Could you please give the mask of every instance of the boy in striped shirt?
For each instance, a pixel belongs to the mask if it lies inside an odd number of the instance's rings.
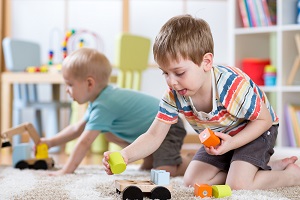
[[[148,131],[121,152],[126,162],[131,162],[146,156],[158,148],[166,135],[171,125],[177,122],[179,113],[183,114],[198,134],[206,128],[211,128],[221,140],[221,144],[215,147],[201,147],[196,154],[186,170],[184,177],[184,184],[191,187],[196,183],[203,183],[212,185],[221,184],[228,184],[233,189],[265,189],[286,186],[300,185],[300,167],[294,163],[298,157],[293,157],[278,161],[269,167],[268,163],[273,153],[278,130],[279,120],[265,94],[247,75],[237,68],[225,66],[217,66],[213,65],[214,44],[209,25],[204,20],[191,17],[189,14],[172,18],[163,26],[156,38],[153,49],[154,57],[165,77],[169,88],[161,100],[158,114]],[[111,173],[107,161],[110,153],[106,153],[103,161],[108,173]],[[143,149],[143,151],[135,151],[135,149]],[[147,149],[142,147],[147,143]]]

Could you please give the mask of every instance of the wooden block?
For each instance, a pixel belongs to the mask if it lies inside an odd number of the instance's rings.
[[[231,196],[232,192],[230,186],[228,185],[213,185],[212,188],[212,195],[216,198],[221,198],[229,196]]]
[[[199,134],[199,138],[201,143],[207,147],[216,146],[220,144],[220,138],[217,137],[211,129],[207,128]]]
[[[212,187],[210,185],[204,184],[197,184],[197,182],[194,186],[194,195],[198,197],[204,198],[205,197],[212,197]]]

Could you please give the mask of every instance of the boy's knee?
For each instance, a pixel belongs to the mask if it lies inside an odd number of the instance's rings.
[[[193,187],[196,182],[195,178],[188,176],[186,176],[186,173],[183,178],[184,185],[187,187]]]
[[[245,181],[239,181],[236,180],[229,182],[227,180],[226,184],[229,185],[232,190],[243,190],[247,189],[247,190],[251,189],[251,186],[252,184]]]

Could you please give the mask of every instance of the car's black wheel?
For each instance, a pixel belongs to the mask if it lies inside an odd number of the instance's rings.
[[[171,199],[171,195],[170,191],[166,188],[162,186],[158,186],[154,188],[153,188],[150,195],[150,199],[157,199],[164,200]]]
[[[121,194],[121,191],[117,189],[116,188],[116,192],[117,194]]]
[[[34,163],[33,168],[33,169],[40,170],[38,169],[43,169],[44,170],[48,169],[48,166],[46,161],[44,160],[38,160]]]
[[[17,164],[16,162],[15,168],[22,169],[20,170],[25,169],[29,168],[29,166],[27,162],[23,160],[19,161]]]
[[[128,186],[128,187],[124,189],[123,194],[123,200],[143,200],[143,193],[140,188],[139,188],[136,186]]]

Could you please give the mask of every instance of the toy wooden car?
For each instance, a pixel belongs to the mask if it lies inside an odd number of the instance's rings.
[[[48,146],[44,143],[40,143],[40,138],[37,132],[34,127],[31,123],[23,123],[0,134],[0,147],[8,147],[13,146],[12,157],[12,163],[15,168],[24,169],[28,168],[31,169],[42,169],[46,170],[54,167],[54,160],[48,157]],[[27,132],[35,144],[36,146],[36,154],[34,158],[32,156],[32,149],[30,143],[23,143],[12,145],[12,136],[23,133]]]
[[[171,192],[170,192],[172,189],[169,183],[170,179],[170,173],[165,171],[166,170],[156,170],[152,169],[151,172],[151,180],[144,180],[146,181],[141,180],[137,181],[131,180],[116,180],[115,182],[116,188],[116,192],[119,194],[123,193],[123,200],[132,199],[144,200],[143,199],[143,197],[146,196],[150,197],[150,199],[157,199],[164,200],[171,199]]]
[[[171,187],[169,186],[162,186],[156,185],[152,182],[149,180],[142,181],[126,180],[116,180],[115,182],[116,188],[116,192],[119,194],[123,193],[123,200],[130,199],[144,200],[143,199],[143,197],[146,196],[150,197],[150,199],[157,199],[164,200],[171,199],[171,191],[170,193]]]

